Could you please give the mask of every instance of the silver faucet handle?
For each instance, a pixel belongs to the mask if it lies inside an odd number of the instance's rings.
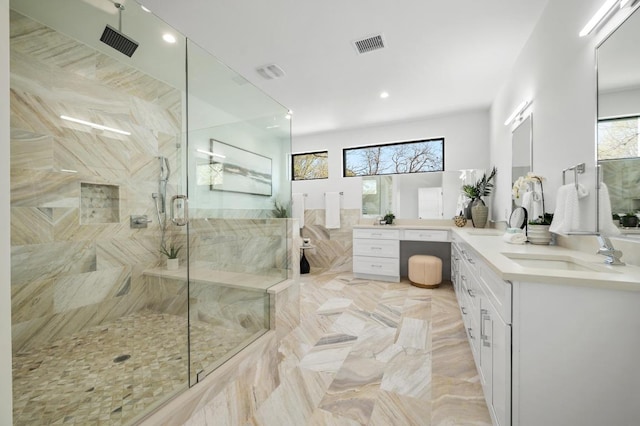
[[[622,251],[615,249],[612,243],[607,236],[597,235],[598,240],[600,244],[600,247],[597,253],[606,256],[605,263],[611,265],[625,265],[625,263],[620,260],[623,254]]]

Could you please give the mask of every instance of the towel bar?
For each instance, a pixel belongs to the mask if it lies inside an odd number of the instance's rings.
[[[339,192],[340,195],[344,195],[344,192],[340,191],[342,192]],[[325,191],[324,195],[326,196],[327,193]]]
[[[564,186],[566,183],[566,172],[569,171],[573,171],[574,173],[574,178],[576,189],[578,189],[578,174],[584,174],[586,166],[585,163],[581,163],[571,167],[567,168],[562,171],[562,182]]]

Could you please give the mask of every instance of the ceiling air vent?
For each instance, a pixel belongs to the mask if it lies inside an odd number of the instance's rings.
[[[375,50],[381,49],[385,47],[384,40],[381,34],[372,36],[362,39],[354,41],[353,43],[355,47],[359,54],[366,53]]]
[[[274,64],[269,64],[257,68],[256,70],[263,78],[268,79],[275,79],[283,77],[285,73],[278,65]]]

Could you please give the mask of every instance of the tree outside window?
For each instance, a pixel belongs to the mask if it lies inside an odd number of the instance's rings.
[[[609,119],[599,120],[598,125],[598,160],[629,158],[640,157],[640,116],[632,117]]]
[[[324,151],[320,152],[316,152],[299,154],[292,154],[292,180],[303,180],[324,179],[328,178],[328,151]]]
[[[444,138],[404,142],[347,149],[343,149],[343,176],[367,176],[391,174],[400,174],[439,171],[444,171]]]

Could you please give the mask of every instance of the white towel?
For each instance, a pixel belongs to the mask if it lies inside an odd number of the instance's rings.
[[[341,227],[340,222],[340,194],[337,192],[325,192],[325,227],[328,229],[337,229]]]
[[[511,244],[524,244],[527,240],[527,236],[523,233],[520,232],[516,233],[510,233],[506,232],[508,233],[503,234],[503,240]]]
[[[300,228],[304,228],[304,214],[305,210],[304,203],[304,194],[300,193],[292,193],[292,218],[298,219]]]
[[[599,191],[599,206],[598,210],[599,224],[599,231],[602,236],[613,236],[620,235],[620,229],[613,224],[610,198],[607,186],[604,182],[601,181]]]
[[[556,208],[552,222],[549,231],[555,233],[564,234],[581,229],[581,217],[579,203],[579,199],[585,198],[589,193],[581,184],[576,189],[576,183],[560,186],[557,193],[556,202]]]
[[[532,191],[528,191],[522,194],[522,206],[527,212],[527,217],[531,220],[535,219],[539,216],[534,216],[534,194]]]

